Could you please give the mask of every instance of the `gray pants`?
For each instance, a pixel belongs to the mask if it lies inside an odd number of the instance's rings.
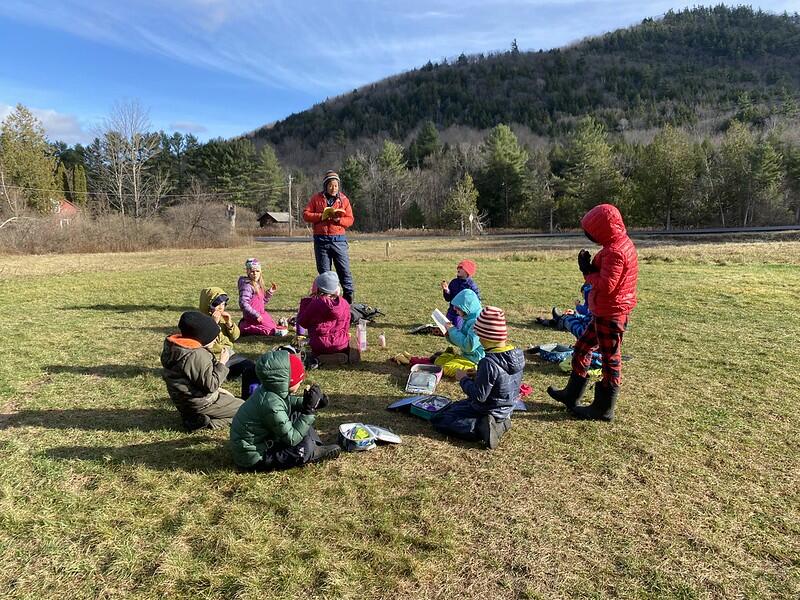
[[[210,422],[206,426],[212,429],[219,429],[229,427],[240,406],[245,402],[241,399],[236,397],[220,389],[219,398],[213,403],[201,409],[196,410],[198,413],[209,418]]]

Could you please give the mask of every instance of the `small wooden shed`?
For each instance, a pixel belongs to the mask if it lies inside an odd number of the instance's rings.
[[[267,211],[258,218],[259,224],[261,228],[274,227],[276,226],[280,228],[289,228],[290,222],[294,225],[294,218],[287,212],[279,212]]]

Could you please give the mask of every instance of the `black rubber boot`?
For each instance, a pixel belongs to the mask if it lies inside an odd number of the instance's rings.
[[[605,387],[602,382],[595,385],[595,390],[594,401],[589,405],[575,406],[571,409],[574,416],[579,419],[594,420],[599,420],[608,422],[613,421],[616,402],[618,395],[619,387]]]
[[[354,294],[353,292],[348,290],[344,290],[342,294],[342,296],[351,306],[353,303],[354,298]]]
[[[338,458],[340,454],[341,450],[340,446],[336,444],[332,444],[328,445],[317,445],[314,449],[312,456],[309,462],[320,462],[326,460]]]
[[[566,387],[560,390],[553,388],[553,386],[548,386],[547,393],[554,399],[564,404],[569,408],[572,409],[582,397],[586,389],[588,382],[588,377],[581,377],[572,372]]]

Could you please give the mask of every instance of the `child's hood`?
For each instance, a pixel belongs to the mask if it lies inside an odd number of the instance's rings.
[[[205,314],[210,314],[210,308],[213,301],[221,295],[225,294],[224,289],[217,287],[210,287],[202,289],[200,294],[199,311]]]
[[[599,244],[604,246],[609,244],[618,239],[627,235],[626,228],[621,214],[615,206],[608,204],[601,204],[591,209],[581,220],[581,227]]]
[[[256,361],[255,368],[257,376],[265,390],[270,391],[282,397],[288,396],[290,373],[289,353],[283,350],[263,353]]]
[[[451,302],[453,306],[465,312],[468,316],[473,315],[477,316],[480,312],[482,308],[480,300],[473,290],[469,289],[464,289],[455,296]]]
[[[525,364],[525,357],[523,351],[517,348],[515,348],[502,352],[487,352],[485,358],[494,362],[502,369],[511,376],[524,370]]]

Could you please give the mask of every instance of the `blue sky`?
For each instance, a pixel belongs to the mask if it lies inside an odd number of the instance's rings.
[[[685,6],[674,1],[596,0],[401,0],[284,1],[270,0],[0,0],[0,120],[18,102],[30,107],[43,122],[49,137],[71,143],[88,140],[116,101],[137,100],[149,110],[153,128],[195,133],[201,140],[237,135],[303,110],[324,99],[405,70],[459,55],[508,49],[514,37],[522,51],[561,46]],[[800,0],[766,0],[752,4],[770,12],[800,11]]]

